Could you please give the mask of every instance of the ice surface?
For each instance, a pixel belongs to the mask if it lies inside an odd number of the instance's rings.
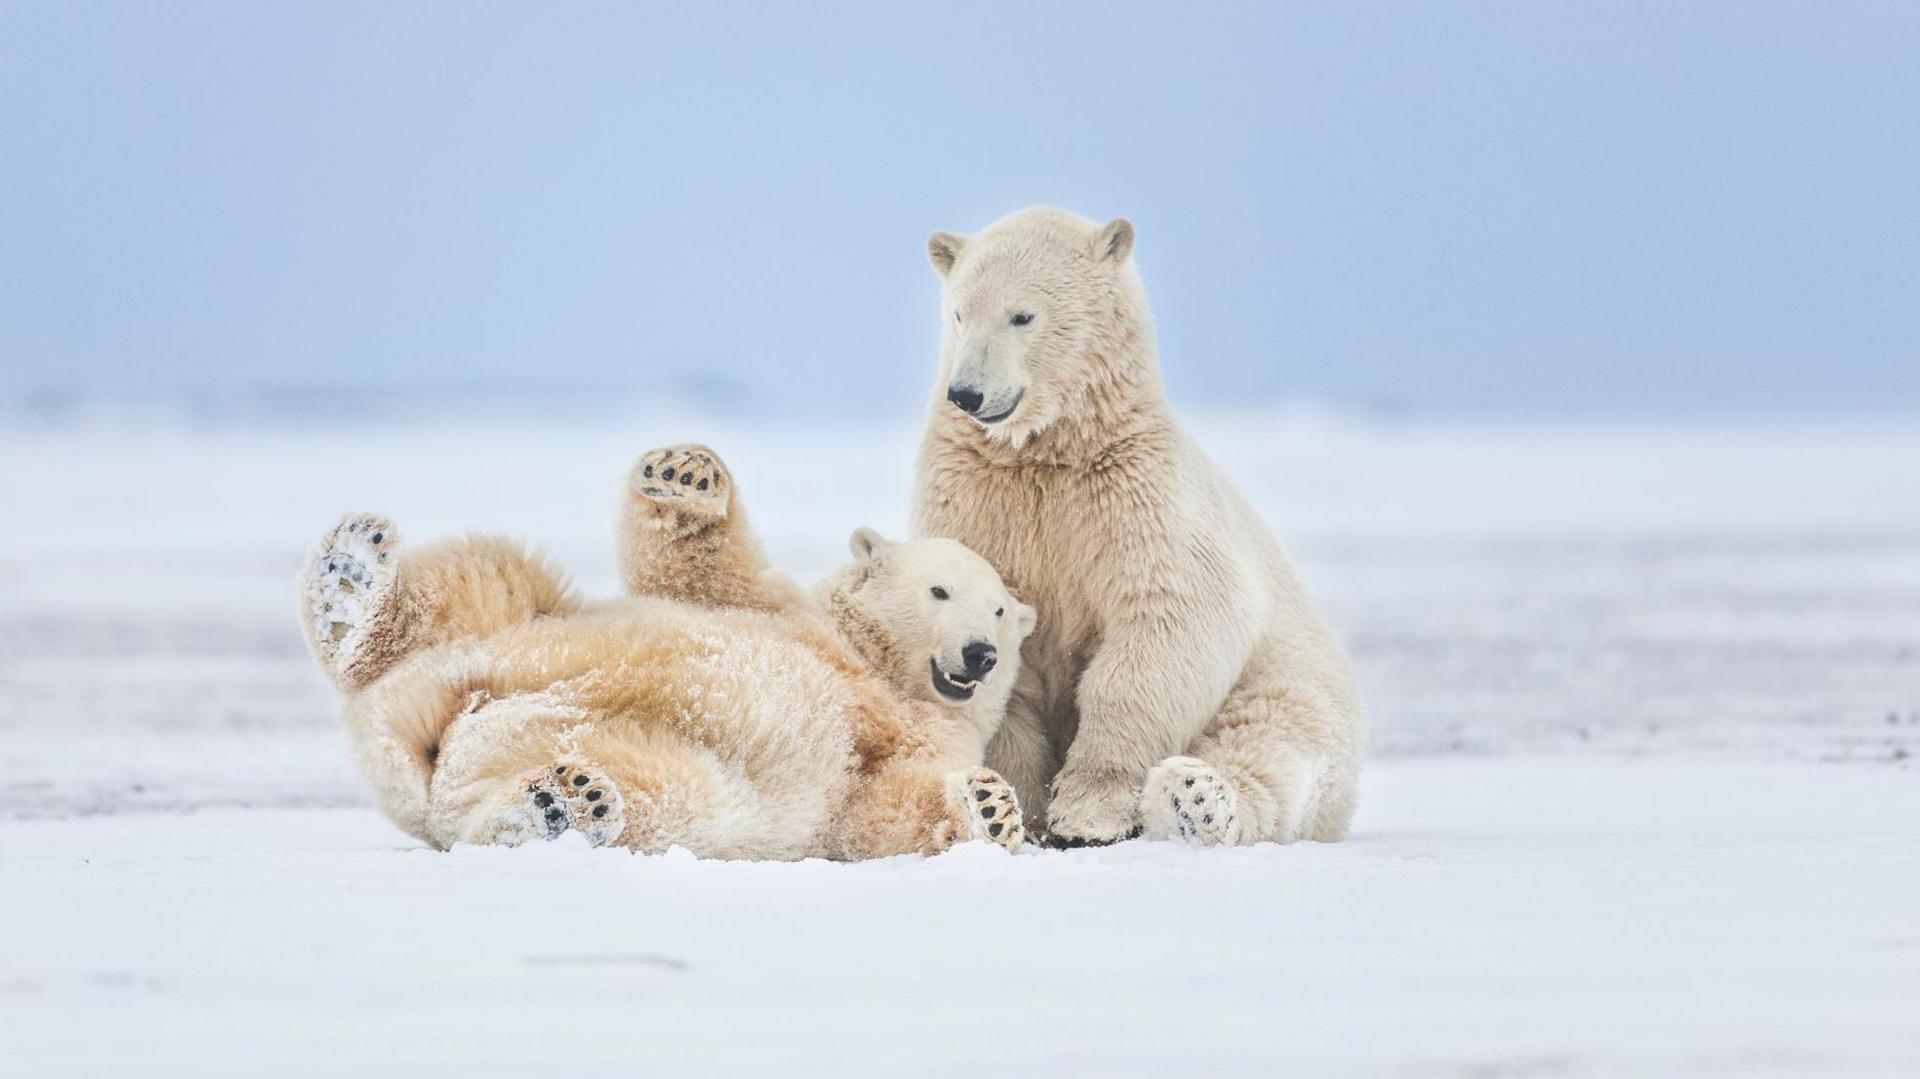
[[[1370,701],[1375,754],[1353,843],[1198,853],[1148,845],[1006,858],[983,848],[861,866],[724,865],[555,846],[429,854],[364,809],[326,683],[303,652],[292,581],[305,549],[347,509],[390,514],[410,542],[477,526],[541,542],[592,591],[614,587],[611,535],[623,471],[642,448],[696,438],[724,452],[777,561],[808,578],[838,562],[855,524],[903,534],[915,431],[854,421],[770,425],[637,413],[625,423],[498,417],[273,430],[134,422],[0,430],[0,493],[14,513],[0,540],[0,1055],[19,1074],[391,1073],[476,1074],[585,1066],[675,1073],[888,1073],[1512,1075],[1920,1074],[1919,778],[1909,756],[1920,746],[1920,426],[1904,424],[1397,424],[1301,413],[1189,417],[1191,427],[1275,525],[1355,658]]]

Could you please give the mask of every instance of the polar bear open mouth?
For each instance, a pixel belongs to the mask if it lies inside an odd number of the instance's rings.
[[[951,676],[941,669],[937,659],[930,659],[929,664],[933,684],[936,691],[946,698],[957,701],[969,700],[978,684],[975,680]]]

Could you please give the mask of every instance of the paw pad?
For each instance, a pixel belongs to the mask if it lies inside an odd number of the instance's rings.
[[[1142,802],[1147,834],[1155,839],[1176,839],[1193,844],[1209,846],[1238,843],[1241,836],[1237,811],[1237,795],[1230,783],[1202,761],[1179,756],[1163,762],[1149,774]]]
[[[352,666],[370,629],[394,612],[398,535],[389,521],[374,514],[349,514],[315,546],[308,559],[308,568],[301,585],[316,657],[336,676]]]
[[[979,769],[965,776],[963,803],[970,814],[973,834],[1012,851],[1018,851],[1023,844],[1025,835],[1015,793],[1011,785],[997,773],[989,769]]]
[[[617,788],[597,769],[582,763],[563,763],[526,785],[528,811],[510,811],[505,815],[520,819],[531,818],[544,830],[544,838],[555,839],[571,830],[581,831],[596,847],[616,840],[625,826],[624,803]]]
[[[731,481],[727,468],[709,448],[697,445],[678,445],[653,450],[641,456],[630,477],[630,487],[635,495],[653,502],[662,512],[721,518],[726,515]]]

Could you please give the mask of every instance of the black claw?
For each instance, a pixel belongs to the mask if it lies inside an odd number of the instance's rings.
[[[378,544],[383,541],[384,533],[376,532],[371,538],[371,542]]]
[[[989,805],[980,808],[980,814],[982,818],[991,819],[997,812],[996,807]]]
[[[1103,847],[1139,837],[1143,831],[1142,826],[1136,825],[1126,833],[1109,838],[1099,839],[1090,839],[1083,837],[1075,837],[1063,844],[1070,847]],[[1183,819],[1190,820],[1183,811],[1180,815]]]
[[[534,801],[537,806],[543,808],[553,805],[553,798],[551,794],[545,791],[541,791],[535,794]]]
[[[1202,822],[1206,824],[1211,824],[1214,820],[1214,815],[1210,813],[1203,816]]]
[[[680,483],[683,485],[691,485],[693,481],[693,478],[690,472],[681,472]]]
[[[709,479],[702,478],[697,485],[697,488],[702,491],[708,490],[709,486]]]
[[[643,476],[646,477],[651,478],[654,473],[653,465],[649,464],[643,467]]]
[[[674,478],[675,470],[671,467],[666,467],[661,474],[664,480],[670,481]]]
[[[991,792],[986,789],[979,789],[975,791],[975,797],[976,801],[984,801],[989,797]]]
[[[564,820],[565,814],[558,806],[547,809],[544,817],[550,822],[556,822]]]
[[[602,797],[603,792],[599,790],[594,790],[586,793],[586,800],[590,801],[597,801]]]
[[[574,776],[572,781],[573,785],[577,787],[585,786],[589,781],[589,777],[583,774]]]
[[[1194,798],[1194,804],[1204,804],[1205,800],[1205,795],[1196,795]]]
[[[593,809],[592,816],[596,818],[604,818],[608,810],[607,806],[602,805]]]
[[[1188,777],[1185,781],[1185,786],[1190,787],[1194,787],[1196,780],[1194,777]]]
[[[555,772],[556,775],[564,775],[568,768],[563,765],[556,767]]]
[[[990,836],[997,837],[1001,834],[1004,829],[1004,822],[995,822],[989,826],[988,831]]]

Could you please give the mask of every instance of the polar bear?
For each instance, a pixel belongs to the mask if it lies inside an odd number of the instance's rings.
[[[1145,291],[1131,258],[1135,230],[1123,219],[1102,225],[1056,209],[1031,207],[971,235],[931,234],[927,255],[943,281],[941,369],[917,464],[914,533],[957,539],[987,558],[1040,615],[1005,720],[986,759],[1016,785],[1031,828],[1042,823],[1060,846],[1110,842],[1138,833],[1205,844],[1341,839],[1354,812],[1365,726],[1348,661],[1255,512],[1178,427],[1164,398]]]
[[[579,831],[592,843],[652,852],[678,844],[706,857],[754,859],[861,858],[939,850],[974,835],[1017,850],[1025,834],[1010,784],[979,765],[1017,675],[1019,645],[1035,625],[1032,609],[1015,601],[986,561],[951,540],[888,542],[866,528],[852,534],[853,562],[824,581],[810,600],[768,567],[742,512],[731,472],[706,446],[673,446],[645,454],[631,470],[621,548],[629,599],[586,604],[551,566],[509,541],[477,535],[403,551],[391,521],[351,514],[317,544],[301,577],[301,618],[312,653],[340,689],[354,753],[380,807],[403,831],[443,849],[459,842],[512,844]]]

